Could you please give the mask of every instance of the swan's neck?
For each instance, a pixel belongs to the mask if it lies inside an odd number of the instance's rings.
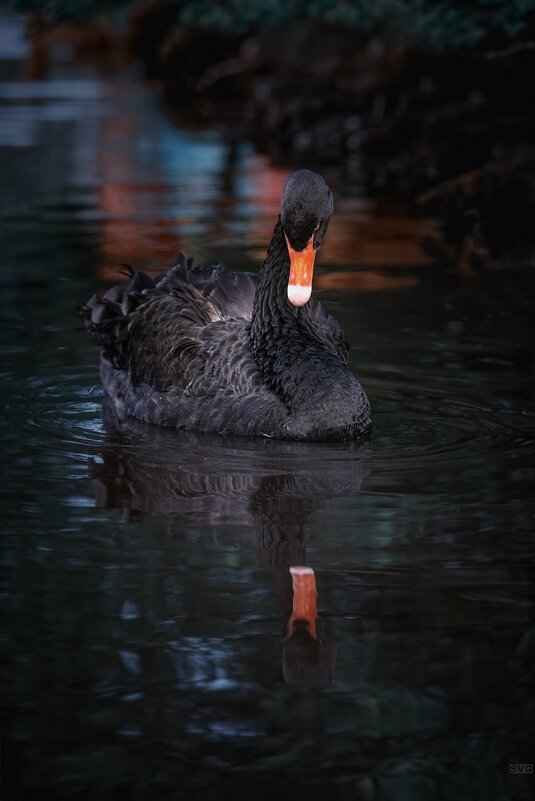
[[[255,296],[251,323],[249,331],[249,343],[263,379],[285,402],[290,404],[296,398],[296,378],[304,378],[299,373],[303,368],[311,349],[323,349],[310,323],[310,313],[308,304],[298,308],[292,305],[288,299],[287,293],[290,265],[289,255],[281,223],[279,217],[267,254],[266,259],[260,272]]]
[[[287,325],[294,325],[297,318],[298,309],[289,302],[287,295],[287,289],[289,277],[290,261],[280,217],[275,228],[266,258],[260,272],[254,301],[252,318],[251,335],[253,341],[262,339],[266,329]]]

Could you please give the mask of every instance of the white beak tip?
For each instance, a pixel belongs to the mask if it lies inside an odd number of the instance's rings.
[[[295,306],[299,307],[304,305],[311,297],[312,287],[310,286],[302,286],[289,284],[287,292],[289,301]]]

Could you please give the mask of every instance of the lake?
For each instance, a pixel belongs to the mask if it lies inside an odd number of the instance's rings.
[[[234,269],[258,270],[273,229],[286,170],[274,167],[250,144],[227,132],[197,129],[168,120],[156,92],[131,73],[107,74],[89,66],[54,65],[44,81],[27,80],[18,62],[10,61],[0,71],[4,318],[2,330],[3,461],[3,768],[5,801],[24,799],[270,799],[277,797],[351,799],[531,799],[534,779],[514,766],[533,763],[534,531],[535,446],[533,269],[509,263],[473,274],[435,255],[439,224],[394,206],[377,208],[355,176],[331,168],[323,172],[335,194],[335,216],[318,258],[315,294],[340,321],[352,346],[351,364],[372,402],[374,431],[367,446],[292,443],[208,436],[116,421],[105,403],[98,372],[98,354],[72,310],[117,279],[121,261],[154,272],[168,267],[179,251]],[[291,565],[312,567],[317,584],[317,638],[312,645],[288,635],[293,603]]]

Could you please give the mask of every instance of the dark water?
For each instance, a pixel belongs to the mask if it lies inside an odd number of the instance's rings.
[[[512,263],[478,276],[430,260],[420,243],[433,232],[434,222],[407,219],[400,211],[378,216],[351,179],[329,171],[338,210],[320,259],[317,293],[342,322],[353,346],[352,363],[373,401],[374,433],[370,449],[224,439],[154,429],[133,423],[119,429],[104,407],[95,351],[72,315],[72,307],[114,278],[115,265],[128,259],[142,268],[166,266],[179,249],[238,268],[257,269],[273,227],[284,172],[270,167],[246,142],[232,142],[217,132],[179,130],[162,116],[156,96],[134,80],[100,77],[91,69],[55,69],[43,83],[25,82],[12,64],[2,80],[3,350],[3,719],[4,799],[288,798],[377,799],[531,799],[533,776],[516,774],[510,763],[535,763],[533,675],[533,536],[534,526],[533,273]],[[308,564],[316,571],[321,632],[332,683],[319,688],[297,687],[314,671],[303,654],[289,683],[287,625],[292,603],[289,569],[292,564]]]

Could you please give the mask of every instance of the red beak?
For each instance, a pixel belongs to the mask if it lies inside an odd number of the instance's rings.
[[[313,244],[313,234],[305,247],[301,252],[294,250],[286,239],[288,251],[290,258],[290,270],[288,286],[288,298],[291,303],[296,306],[303,306],[309,299],[311,295],[314,264],[316,253]]]

